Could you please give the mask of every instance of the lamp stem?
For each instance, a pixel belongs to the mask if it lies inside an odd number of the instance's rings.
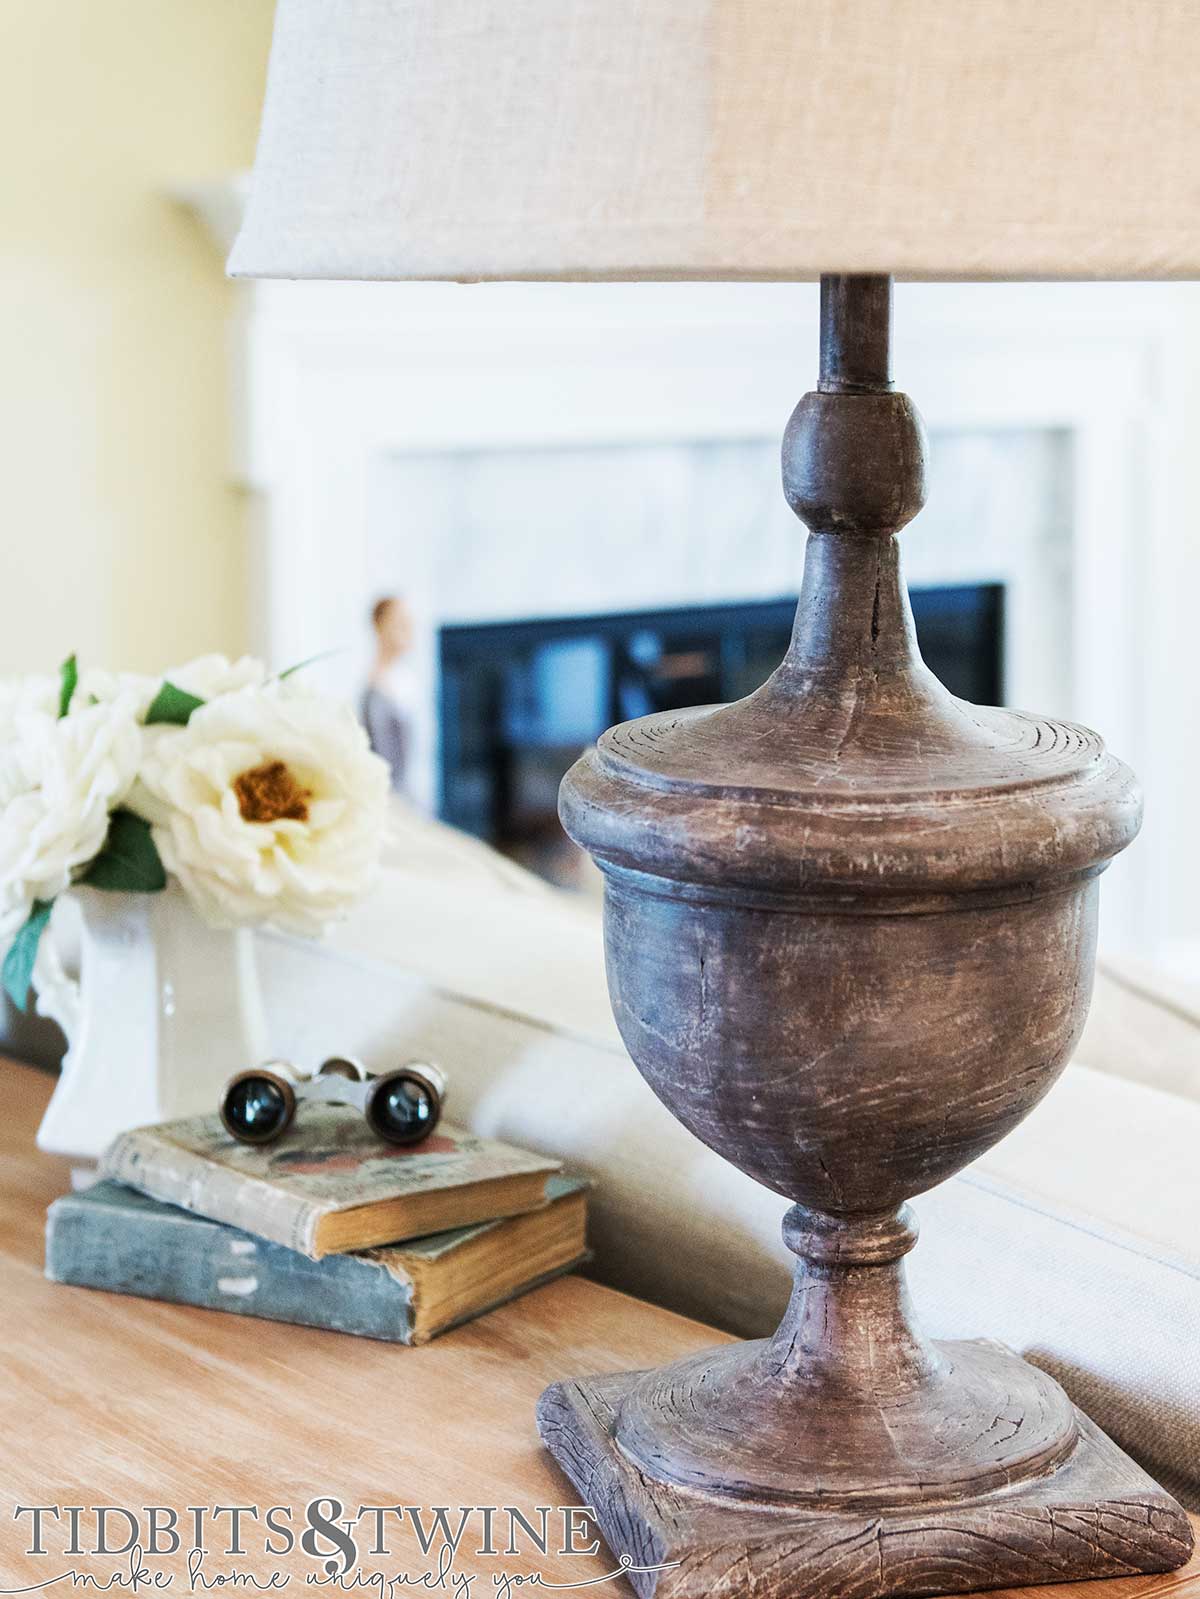
[[[892,389],[891,342],[892,277],[884,275],[854,275],[826,274],[820,279],[820,391],[832,393],[878,392]]]

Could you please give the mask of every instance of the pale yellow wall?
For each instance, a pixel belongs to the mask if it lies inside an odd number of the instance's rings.
[[[172,183],[221,176],[250,165],[272,18],[271,0],[0,0],[0,508],[0,672],[53,665],[73,648],[86,660],[149,670],[212,647],[235,651],[246,641],[246,572],[242,508],[229,480],[226,326],[231,295],[216,248],[194,217],[163,196]]]

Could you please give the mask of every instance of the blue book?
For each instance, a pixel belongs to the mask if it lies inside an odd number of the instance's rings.
[[[546,1206],[533,1212],[467,1226],[399,1244],[316,1259],[150,1197],[110,1179],[53,1201],[47,1216],[45,1274],[53,1281],[340,1331],[405,1344],[418,1344],[586,1261],[586,1182],[554,1175],[548,1180]]]

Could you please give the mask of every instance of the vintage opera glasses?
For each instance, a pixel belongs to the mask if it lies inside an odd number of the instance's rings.
[[[335,1056],[325,1060],[313,1074],[305,1074],[287,1061],[273,1060],[236,1073],[224,1087],[220,1105],[221,1120],[232,1137],[248,1145],[264,1145],[278,1140],[291,1125],[300,1101],[352,1105],[361,1111],[370,1129],[382,1140],[393,1145],[416,1145],[428,1137],[439,1123],[447,1086],[444,1072],[430,1062],[414,1061],[385,1073],[371,1073],[353,1057]]]

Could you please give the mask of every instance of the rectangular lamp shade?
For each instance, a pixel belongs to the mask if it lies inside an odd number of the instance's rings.
[[[907,278],[1164,278],[1200,276],[1200,0],[279,0],[266,102],[248,212],[229,264],[233,275],[332,279],[805,279],[827,272],[891,273]]]

